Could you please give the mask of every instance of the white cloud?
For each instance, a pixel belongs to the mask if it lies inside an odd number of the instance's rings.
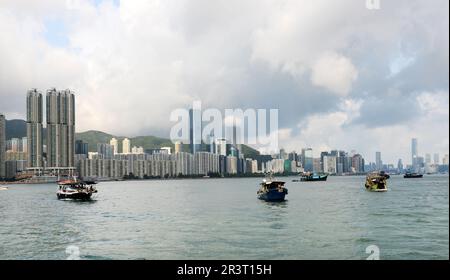
[[[336,53],[326,53],[313,65],[311,81],[314,85],[323,87],[340,96],[346,96],[350,91],[353,83],[358,78],[358,71],[349,59]]]
[[[36,87],[44,91],[50,87],[71,88],[77,93],[77,130],[97,129],[121,135],[152,134],[167,136],[170,129],[169,115],[174,108],[189,107],[193,100],[201,100],[204,106],[224,108],[250,108],[280,108],[280,138],[290,142],[295,150],[307,145],[323,148],[359,149],[371,154],[373,149],[395,152],[394,147],[404,154],[408,151],[409,137],[416,136],[430,149],[442,154],[448,151],[448,135],[442,132],[448,129],[448,121],[442,117],[448,115],[448,8],[448,1],[433,3],[423,0],[384,1],[380,11],[366,10],[365,1],[355,0],[330,1],[290,0],[219,0],[215,1],[201,0],[150,0],[120,1],[119,7],[109,0],[96,5],[91,0],[44,0],[39,2],[22,0],[2,0],[0,5],[0,109],[8,118],[25,116],[25,93],[30,88]],[[368,113],[361,104],[391,104],[393,90],[397,100],[404,100],[408,106],[385,106],[390,110],[411,110],[410,114],[418,116],[412,124],[405,123],[409,114],[392,114],[392,119],[384,118],[385,127],[375,128],[367,119]],[[53,45],[45,38],[48,19],[63,22],[69,45],[62,47]],[[403,63],[399,54],[415,58]],[[389,76],[394,63],[396,75]],[[376,112],[370,118],[379,123]],[[359,115],[361,123],[351,124]],[[403,116],[401,125],[394,116]],[[400,140],[393,143],[390,136]],[[447,100],[447,107],[440,106]]]
[[[398,159],[402,158],[404,163],[410,163],[410,139],[418,136],[420,145],[420,154],[441,152],[441,156],[449,153],[449,134],[448,125],[449,111],[448,104],[449,92],[426,92],[418,95],[417,98],[422,105],[423,117],[406,125],[393,125],[375,128],[367,128],[360,124],[353,124],[352,120],[361,114],[361,100],[346,99],[339,106],[339,110],[325,114],[312,115],[298,125],[298,134],[291,133],[287,138],[280,139],[280,146],[292,150],[300,151],[302,147],[312,147],[316,156],[319,156],[320,151],[336,149],[342,149],[348,151],[355,149],[365,156],[367,160],[375,161],[375,151],[382,151],[382,155],[385,162],[396,163]]]

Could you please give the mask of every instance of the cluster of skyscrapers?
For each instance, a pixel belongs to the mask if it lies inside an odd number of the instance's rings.
[[[225,139],[218,139],[213,147],[206,151],[202,150],[206,148],[200,144],[197,147],[198,150],[193,153],[183,151],[183,144],[179,142],[174,144],[174,153],[172,147],[165,147],[144,150],[144,148],[133,146],[130,150],[131,140],[126,138],[122,140],[122,152],[119,154],[119,142],[116,138],[112,138],[109,143],[97,143],[97,152],[87,152],[87,147],[82,154],[80,149],[76,149],[76,166],[81,176],[102,178],[119,179],[127,176],[131,176],[141,178],[193,176],[222,175],[227,175],[245,173],[257,173],[257,161],[252,159],[239,160],[238,153],[234,147],[227,145]],[[85,143],[77,140],[77,147],[83,147]]]
[[[286,153],[282,148],[278,156],[279,162],[277,166],[284,166],[284,172],[288,171],[293,173],[298,172],[310,172],[336,174],[359,174],[365,172],[365,162],[362,156],[354,151],[350,153],[341,150],[323,151],[320,153],[320,157],[314,157],[312,148],[303,148],[300,153],[294,152]],[[278,167],[277,172],[282,171]]]
[[[75,95],[69,90],[63,90],[59,91],[53,88],[46,91],[46,134],[44,139],[44,118],[43,97],[41,92],[36,89],[29,90],[27,94],[27,116],[26,120],[27,130],[27,169],[40,173],[47,171],[56,172],[69,170],[74,168],[75,140]]]
[[[410,168],[408,168],[411,172],[424,173],[448,172],[449,156],[447,153],[442,160],[442,165],[441,163],[439,154],[435,153],[432,158],[431,154],[425,154],[425,157],[419,155],[419,146],[417,137],[411,140],[411,164]]]
[[[245,158],[241,150],[241,145],[235,145],[222,138],[215,139],[211,137],[209,144],[192,142],[189,145],[189,151],[183,152],[184,145],[178,141],[174,146],[176,152],[172,153],[172,147],[164,147],[157,149],[145,150],[141,147],[133,147],[130,152],[131,141],[125,138],[122,142],[122,153],[118,153],[118,140],[114,138],[107,144],[97,143],[97,152],[87,153],[87,147],[85,155],[77,155],[76,165],[80,175],[89,177],[120,178],[131,175],[139,178],[156,177],[201,176],[214,174],[223,176],[262,173],[270,171],[276,173],[322,172],[339,175],[363,174],[367,172],[384,170],[393,173],[401,173],[406,171],[429,172],[448,172],[448,154],[443,160],[443,170],[439,164],[439,155],[434,154],[434,163],[431,163],[431,156],[427,154],[424,160],[417,154],[417,139],[412,139],[412,164],[405,167],[400,159],[397,168],[392,164],[384,164],[379,150],[375,154],[375,162],[366,164],[364,157],[355,151],[348,152],[340,150],[325,151],[320,153],[320,157],[314,157],[312,148],[303,148],[300,153],[294,152],[287,153],[283,148],[276,155]],[[191,132],[195,134],[195,128],[191,128]]]
[[[24,172],[35,175],[52,174],[74,170],[75,138],[75,98],[73,93],[69,90],[63,90],[59,91],[53,88],[46,91],[46,104],[45,108],[46,118],[46,128],[44,128],[44,102],[42,93],[36,89],[32,89],[27,92],[26,101],[26,137],[9,139],[5,142],[5,116],[1,114],[0,121],[0,177],[12,177],[18,172]]]
[[[76,170],[80,176],[110,179],[120,179],[125,177],[142,178],[153,178],[218,175],[223,176],[262,173],[270,171],[276,173],[321,172],[340,175],[345,174],[360,174],[377,170],[400,173],[407,171],[425,173],[448,172],[448,154],[443,158],[441,165],[439,154],[420,156],[418,150],[418,141],[415,137],[411,142],[411,165],[405,166],[400,158],[396,167],[392,164],[384,164],[380,152],[375,152],[375,162],[367,164],[362,155],[354,151],[348,152],[337,150],[321,152],[319,157],[314,157],[312,148],[303,148],[300,153],[294,152],[287,153],[283,148],[276,155],[256,155],[245,157],[241,144],[237,143],[235,127],[230,140],[210,135],[206,144],[201,139],[202,127],[201,114],[196,110],[190,109],[190,142],[187,146],[180,142],[175,143],[173,147],[165,147],[144,150],[142,146],[132,146],[129,138],[118,139],[113,138],[107,143],[96,143],[96,151],[90,152],[88,144],[80,140],[75,140],[75,98],[73,92],[66,90],[59,91],[53,88],[46,91],[45,121],[46,125],[44,129],[44,110],[42,93],[35,89],[29,90],[27,94],[27,114],[26,123],[27,137],[6,139],[5,134],[6,121],[4,115],[0,113],[0,178],[12,178],[19,170],[36,175],[47,175],[68,174]]]
[[[443,173],[448,172],[448,161],[449,156],[447,153],[441,160],[440,155],[436,153],[431,156],[431,154],[425,154],[425,157],[419,155],[418,142],[418,138],[412,138],[411,141],[411,164],[404,164],[403,160],[399,159],[396,166],[392,163],[388,164],[385,164],[382,159],[381,152],[377,151],[375,154],[375,162],[368,165],[366,165],[366,171],[371,171],[380,170],[385,171],[391,173],[403,173],[407,172],[422,173]]]
[[[113,137],[109,143],[97,143],[97,152],[81,153],[82,142],[77,143],[77,157],[76,166],[82,177],[122,178],[126,176],[133,176],[141,178],[152,177],[206,176],[211,175],[230,175],[245,174],[261,172],[261,167],[258,168],[258,163],[256,159],[245,158],[240,145],[235,143],[235,137],[229,144],[225,138],[215,138],[211,134],[208,143],[202,142],[202,128],[201,111],[192,108],[189,113],[190,120],[189,137],[189,151],[184,151],[186,145],[180,142],[174,143],[174,154],[171,147],[164,147],[146,150],[142,147],[131,146],[131,141],[126,138],[122,140],[122,153],[119,153],[119,141]]]
[[[112,138],[109,143],[97,143],[96,146],[97,149],[96,152],[89,152],[89,145],[81,140],[75,140],[75,155],[76,159],[84,158],[83,156],[91,158],[94,157],[104,159],[112,159],[119,154],[123,155],[134,154],[144,154],[144,148],[140,146],[135,146],[131,147],[131,141],[127,138],[125,138],[121,141],[122,145],[122,153],[119,153],[119,140],[115,138]]]
[[[12,138],[6,141],[6,150],[7,152],[20,153],[27,153],[27,148],[28,150],[27,143],[27,137],[23,137],[21,138]]]
[[[77,168],[81,177],[119,179],[129,176],[140,178],[159,178],[172,177],[202,175],[219,174],[220,170],[219,163],[219,158],[217,155],[205,152],[200,152],[193,154],[180,152],[173,154],[166,150],[162,150],[157,154],[155,148],[155,153],[151,154],[146,153],[140,154],[117,154],[112,158],[107,159],[96,153],[89,156],[89,158],[79,158],[77,161]]]

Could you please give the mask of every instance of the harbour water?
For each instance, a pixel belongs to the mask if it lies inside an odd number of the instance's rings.
[[[291,182],[292,178],[278,178],[286,180],[289,191],[286,203],[269,203],[257,200],[256,195],[260,178],[132,181],[100,183],[97,187],[100,192],[92,202],[60,201],[55,197],[56,185],[10,185],[8,190],[0,192],[0,259],[65,259],[69,257],[67,247],[75,248],[81,259],[366,259],[370,255],[365,251],[368,246],[375,245],[379,250],[380,259],[449,259],[449,177],[442,175],[433,175],[418,179],[407,179],[394,175],[389,181],[389,191],[385,193],[371,193],[364,190],[364,177],[329,177],[327,182]]]

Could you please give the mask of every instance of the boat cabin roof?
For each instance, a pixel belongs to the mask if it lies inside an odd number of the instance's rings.
[[[88,185],[93,185],[98,183],[94,181],[61,181],[63,182],[58,182],[58,185],[65,186],[71,186]]]
[[[263,182],[263,184],[268,185],[283,185],[286,183],[282,181],[270,181],[268,182]]]

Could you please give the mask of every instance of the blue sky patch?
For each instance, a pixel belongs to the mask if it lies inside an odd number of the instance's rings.
[[[48,43],[56,47],[64,47],[68,46],[69,42],[69,40],[67,36],[67,27],[63,20],[59,19],[49,19],[44,22],[45,28],[44,36]]]

